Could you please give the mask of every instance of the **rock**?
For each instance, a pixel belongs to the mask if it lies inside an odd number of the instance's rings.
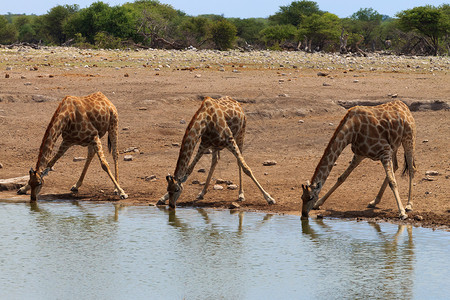
[[[331,86],[331,84],[325,82],[324,81],[323,86]]]
[[[180,119],[180,124],[186,124],[186,120],[182,119],[181,121]]]
[[[125,148],[124,153],[127,153],[132,152],[139,153],[139,149],[136,147],[130,147],[126,149]]]
[[[358,83],[360,81],[358,80],[353,80],[353,83]]]
[[[265,161],[263,162],[263,166],[272,166],[277,164],[277,163],[276,161],[268,160],[269,161]]]
[[[422,221],[424,219],[423,216],[419,215],[415,215],[417,216],[414,216],[414,220],[418,221]]]
[[[329,122],[331,123],[327,124],[330,126],[334,126],[334,123]]]
[[[5,75],[5,78],[9,78],[10,76],[7,72]]]
[[[190,183],[195,184],[200,184],[200,181],[198,180],[194,180]]]
[[[3,167],[3,164],[1,162],[0,164],[0,169],[4,168]]]
[[[31,82],[27,82],[23,84],[26,86],[29,86],[33,84]]]
[[[126,73],[125,72],[124,77],[129,77],[129,75],[130,74]]]
[[[214,191],[215,190],[223,190],[223,186],[216,184],[213,186]]]
[[[240,205],[238,203],[234,202],[232,202],[229,207],[229,209],[236,209],[240,208]]]
[[[27,176],[11,178],[7,179],[0,179],[0,191],[12,190],[16,190],[27,184],[28,180],[29,180],[29,176],[27,174]]]
[[[235,184],[229,184],[227,187],[227,189],[232,190],[237,190],[238,188],[239,187]]]
[[[304,122],[304,120],[299,120],[298,122],[299,124],[303,124]]]
[[[425,175],[428,176],[438,176],[439,174],[439,172],[437,171],[431,170],[429,170],[425,172]]]
[[[195,78],[201,78],[201,74],[197,74],[196,73]]]
[[[327,76],[328,76],[328,73],[324,72],[319,72],[318,71],[317,76],[324,76],[322,77]]]
[[[174,147],[180,147],[180,143],[175,143],[177,142],[170,144]]]
[[[289,97],[289,95],[287,94],[279,94],[278,97]]]
[[[131,155],[125,155],[124,157],[124,161],[132,161],[133,160],[133,156]]]
[[[202,168],[197,171],[200,173],[206,173],[206,170],[203,168]]]
[[[225,184],[229,185],[234,183],[233,182],[229,180],[217,179],[216,182],[216,184]]]
[[[148,109],[145,107],[139,107],[138,110],[142,111],[146,111]]]
[[[426,176],[421,180],[426,181],[433,181],[436,180],[432,177]]]
[[[86,158],[84,157],[74,157],[73,160],[73,162],[77,162],[86,160]]]
[[[145,176],[144,180],[147,181],[154,181],[158,178],[157,177],[156,175],[152,175],[148,176]]]
[[[122,129],[123,131],[127,131],[130,130],[130,127],[123,127]]]

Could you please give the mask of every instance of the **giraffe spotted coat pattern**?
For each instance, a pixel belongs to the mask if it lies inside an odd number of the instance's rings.
[[[245,199],[242,184],[241,170],[252,179],[263,195],[266,201],[270,204],[274,204],[275,200],[265,191],[256,179],[242,156],[242,152],[246,123],[246,117],[239,103],[228,97],[217,99],[206,97],[203,101],[200,107],[191,120],[186,130],[182,143],[174,174],[173,176],[168,175],[166,178],[168,183],[167,192],[158,202],[160,205],[169,200],[169,205],[174,208],[177,200],[183,189],[183,184],[192,172],[196,164],[207,150],[212,150],[212,158],[211,167],[204,187],[197,197],[197,200],[203,199],[208,187],[213,173],[219,158],[219,151],[226,148],[236,157],[239,168],[239,196],[238,200],[242,201]],[[195,158],[190,162],[192,156],[197,143],[201,139]]]
[[[67,96],[61,101],[52,118],[45,132],[40,148],[35,170],[31,168],[30,172],[30,179],[27,185],[18,190],[18,194],[24,194],[31,189],[31,200],[36,201],[43,184],[43,178],[63,154],[73,145],[79,145],[88,147],[88,153],[84,168],[80,177],[76,184],[70,189],[74,192],[77,192],[82,183],[90,163],[96,153],[99,157],[102,168],[108,174],[121,198],[124,199],[128,197],[124,190],[119,186],[118,179],[118,114],[116,108],[107,98],[103,93],[99,92],[83,97]],[[108,131],[108,149],[112,152],[115,168],[115,176],[112,174],[104,155],[102,145],[100,140]],[[56,154],[51,157],[56,141],[62,135],[62,141]]]
[[[302,216],[307,217],[310,210],[319,208],[326,200],[346,179],[353,170],[366,158],[381,162],[385,170],[386,176],[375,199],[369,203],[369,207],[373,208],[379,203],[388,184],[392,190],[399,210],[400,218],[405,219],[407,217],[399,196],[398,187],[394,174],[398,168],[397,151],[402,144],[404,150],[405,162],[404,173],[408,172],[409,178],[409,185],[408,202],[406,206],[406,211],[412,211],[412,180],[416,169],[414,157],[416,134],[416,128],[414,119],[406,104],[398,100],[372,107],[357,106],[349,109],[334,133],[319,162],[310,183],[303,185],[302,206]],[[335,185],[318,201],[318,196],[339,155],[349,143],[354,154],[351,164],[338,179]]]

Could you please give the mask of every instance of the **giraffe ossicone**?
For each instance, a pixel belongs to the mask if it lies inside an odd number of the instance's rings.
[[[388,184],[392,190],[398,207],[400,218],[407,219],[406,211],[412,211],[412,181],[416,169],[414,156],[416,136],[416,128],[414,119],[406,104],[397,100],[372,107],[358,106],[350,108],[335,131],[326,148],[323,155],[316,168],[310,183],[302,186],[302,217],[307,218],[310,210],[319,208],[326,200],[347,178],[352,171],[366,158],[381,162],[384,168],[386,176],[375,199],[369,203],[368,207],[373,208],[379,203]],[[343,150],[350,143],[354,156],[349,166],[338,179],[334,186],[320,199],[318,197],[321,190],[336,161]],[[404,175],[408,171],[409,179],[408,203],[404,209],[398,191],[398,186],[394,174],[398,168],[397,155],[399,146],[403,146],[405,159]]]
[[[88,146],[88,154],[82,174],[76,184],[72,186],[71,191],[76,192],[81,185],[91,161],[96,153],[99,157],[102,168],[108,174],[121,198],[125,200],[128,196],[120,186],[118,182],[118,114],[116,108],[107,98],[103,93],[99,92],[84,97],[66,96],[60,103],[48,125],[41,144],[35,169],[30,169],[30,179],[27,184],[17,191],[18,194],[26,194],[27,190],[31,190],[30,195],[31,201],[36,201],[44,182],[43,178],[63,154],[73,145]],[[100,139],[108,132],[108,148],[113,157],[115,168],[115,175],[113,175],[105,158]],[[62,141],[56,154],[51,157],[54,148],[59,136],[62,136]]]
[[[159,199],[157,205],[163,205],[169,199],[169,206],[175,208],[176,202],[181,194],[183,189],[182,183],[185,182],[199,160],[208,149],[212,149],[212,158],[211,167],[207,177],[206,182],[202,190],[198,195],[196,200],[201,200],[206,193],[215,168],[219,159],[219,151],[226,148],[236,157],[239,168],[239,200],[245,200],[242,184],[242,179],[241,170],[252,179],[263,195],[266,201],[270,204],[275,204],[275,200],[264,190],[254,176],[251,170],[243,158],[242,153],[246,123],[246,117],[239,103],[229,97],[224,97],[217,99],[206,97],[188,125],[184,136],[182,142],[174,174],[166,176],[167,184],[167,193]],[[191,163],[190,161],[194,150],[199,140],[201,140],[197,153]]]

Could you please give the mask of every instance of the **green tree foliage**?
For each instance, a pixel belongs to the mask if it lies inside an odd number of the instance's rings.
[[[274,15],[270,16],[269,19],[272,23],[286,25],[290,24],[296,27],[302,22],[302,19],[313,14],[319,14],[324,13],[318,9],[320,8],[317,3],[313,1],[301,0],[303,1],[293,1],[290,5],[286,6],[280,6],[280,10]]]
[[[288,24],[284,25],[272,25],[267,27],[260,32],[261,38],[266,44],[268,46],[273,48],[271,49],[278,49],[280,44],[287,41],[293,41],[297,34],[297,28],[293,25]]]
[[[71,6],[67,5],[61,6],[63,5],[59,5],[52,8],[48,13],[44,15],[42,20],[43,22],[43,30],[44,30],[48,40],[51,43],[58,44],[60,45],[66,41],[66,35],[63,30],[63,26],[69,17],[75,13],[78,9],[78,5]]]
[[[437,55],[440,39],[447,35],[450,29],[450,22],[448,17],[443,9],[441,9],[428,5],[426,6],[418,7],[400,12],[396,15],[399,19],[399,27],[405,31],[415,31],[425,37],[433,49],[433,54]]]
[[[213,23],[210,19],[203,16],[196,17],[188,17],[184,18],[180,26],[182,33],[183,38],[182,39],[184,45],[189,46],[191,45],[197,47],[201,47],[206,42],[211,39],[211,28]]]
[[[268,26],[268,22],[267,19],[257,18],[251,18],[245,19],[233,18],[228,20],[233,23],[236,27],[237,31],[237,36],[245,41],[249,43],[257,43],[259,39],[259,34],[262,30]]]
[[[4,16],[0,15],[0,43],[3,44],[9,44],[15,42],[19,33],[17,31],[13,24],[9,22],[7,18]]]
[[[304,18],[303,19],[298,32],[298,40],[301,40],[305,37],[313,42],[311,44],[316,48],[329,50],[333,50],[338,49],[339,39],[340,34],[341,30],[341,22],[338,16],[330,13],[325,13],[321,14],[313,14]]]
[[[233,44],[236,39],[237,30],[235,25],[225,19],[215,22],[211,27],[211,31],[212,39],[215,44],[216,48],[220,50],[226,50],[232,48]]]

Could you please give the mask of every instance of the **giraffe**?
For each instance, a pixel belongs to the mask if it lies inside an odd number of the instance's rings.
[[[128,197],[122,188],[118,185],[118,152],[117,148],[118,140],[118,114],[116,108],[107,98],[103,93],[99,92],[83,97],[67,96],[61,101],[50,122],[43,137],[35,169],[31,168],[29,172],[30,178],[27,185],[24,186],[17,191],[18,194],[24,194],[31,189],[31,201],[36,201],[44,182],[43,177],[47,175],[49,171],[57,161],[73,145],[88,146],[88,155],[83,170],[79,179],[71,188],[71,192],[77,192],[82,183],[88,168],[95,154],[97,154],[100,160],[102,168],[108,174],[115,186],[116,192],[120,194],[120,198],[124,199]],[[101,139],[108,131],[108,148],[113,156],[115,168],[115,176],[113,176],[105,157],[102,148]],[[56,154],[50,159],[56,142],[60,135],[62,135],[62,141]]]
[[[416,168],[414,159],[416,128],[414,119],[409,109],[403,102],[397,100],[372,107],[357,106],[350,109],[341,121],[324,152],[322,157],[317,166],[310,182],[302,186],[303,192],[302,197],[302,217],[307,218],[310,210],[319,208],[326,200],[346,179],[353,170],[366,158],[381,162],[385,170],[386,176],[375,199],[369,203],[368,207],[373,208],[379,203],[388,184],[393,191],[401,219],[406,219],[407,216],[401,202],[394,174],[398,168],[397,157],[397,151],[401,144],[404,150],[405,162],[403,174],[409,173],[409,187],[408,202],[406,206],[406,211],[412,211],[412,181]],[[354,155],[348,167],[338,179],[334,186],[318,201],[318,196],[339,155],[349,143]]]
[[[160,198],[157,205],[164,205],[169,198],[169,206],[175,209],[176,202],[180,195],[183,189],[183,184],[192,172],[196,164],[207,150],[212,150],[212,160],[210,169],[204,186],[202,190],[198,195],[196,200],[201,200],[207,192],[208,187],[213,173],[219,159],[219,151],[226,148],[236,157],[239,168],[239,194],[238,201],[244,201],[245,199],[242,184],[241,170],[252,179],[263,195],[266,201],[270,204],[275,204],[275,200],[265,191],[256,179],[242,156],[242,152],[246,123],[246,117],[239,103],[229,97],[223,97],[219,99],[214,99],[206,97],[198,110],[194,115],[189,124],[184,135],[175,170],[174,176],[168,175],[166,179],[168,183],[167,192],[164,196]],[[197,143],[201,139],[196,155],[190,164],[189,163]]]

